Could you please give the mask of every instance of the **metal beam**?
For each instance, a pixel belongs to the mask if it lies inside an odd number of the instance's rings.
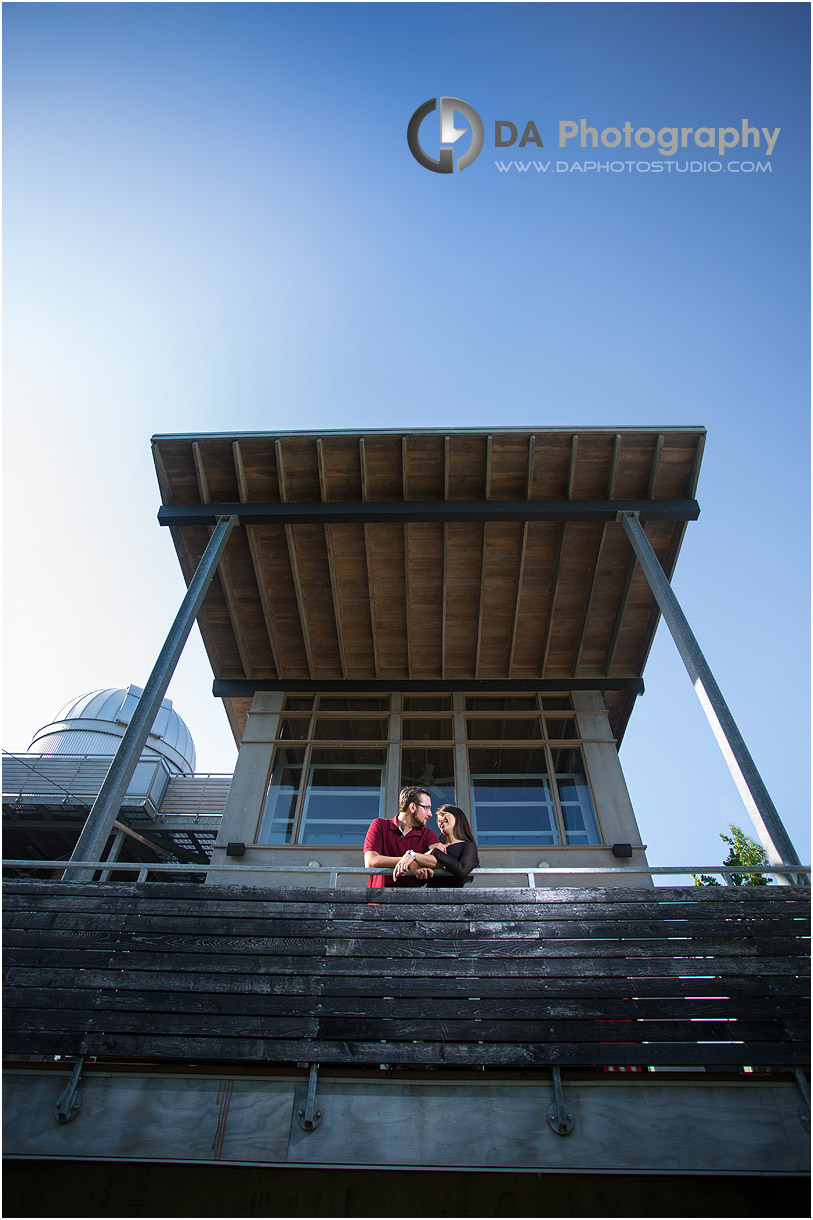
[[[175,668],[236,521],[235,515],[219,520],[188,588],[184,599],[128,725],[72,854],[71,860],[99,860],[118,814],[137,764],[164,697]],[[87,881],[92,879],[93,870],[67,868],[63,880]]]
[[[258,691],[284,691],[292,693],[330,692],[384,694],[394,692],[453,693],[458,691],[487,693],[538,692],[564,692],[588,690],[594,691],[624,690],[638,696],[644,692],[643,679],[634,677],[601,677],[594,679],[489,679],[466,680],[462,679],[436,680],[417,679],[385,680],[362,679],[346,681],[341,680],[273,679],[216,679],[213,683],[213,696],[220,698],[250,698]]]
[[[745,806],[772,864],[800,864],[799,858],[685,616],[640,522],[634,514],[622,513],[620,519],[685,665]]]
[[[294,524],[376,523],[490,521],[578,522],[583,521],[617,521],[619,513],[638,513],[643,520],[674,521],[696,521],[700,511],[696,500],[618,500],[403,501],[197,504],[183,506],[161,506],[158,513],[159,524],[166,526],[212,525],[222,517],[237,517],[241,525]]]

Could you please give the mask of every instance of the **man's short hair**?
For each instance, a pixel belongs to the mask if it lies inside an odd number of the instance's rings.
[[[399,812],[405,812],[411,803],[420,804],[419,797],[422,793],[431,799],[431,794],[426,789],[414,785],[403,788],[399,795]]]

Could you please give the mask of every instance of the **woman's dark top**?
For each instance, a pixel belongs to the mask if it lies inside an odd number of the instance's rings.
[[[432,878],[427,881],[427,886],[460,887],[464,885],[477,863],[477,845],[470,841],[452,843],[447,850],[438,850],[432,853],[439,862],[443,862],[445,867],[437,870]]]

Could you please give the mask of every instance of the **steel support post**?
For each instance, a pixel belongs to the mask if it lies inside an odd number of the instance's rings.
[[[636,514],[621,512],[619,517],[677,647],[742,799],[771,863],[797,865],[801,863],[769,794],[655,553]],[[802,884],[810,884],[801,874],[794,878],[778,875],[777,881],[788,885],[793,879]]]
[[[237,517],[220,517],[191,582],[184,599],[118,748],[71,857],[77,861],[98,860],[111,833],[134,772],[182,651],[215,572]],[[66,868],[62,880],[85,881],[92,879],[94,870]]]

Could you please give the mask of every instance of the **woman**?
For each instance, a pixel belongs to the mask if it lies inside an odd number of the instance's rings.
[[[428,886],[459,887],[472,880],[472,870],[479,865],[479,855],[470,824],[464,811],[457,806],[448,804],[440,807],[436,815],[442,842],[428,848],[426,852],[416,854],[413,862],[421,869],[427,868],[435,870],[426,883]],[[393,872],[396,878],[401,867],[400,861]]]

